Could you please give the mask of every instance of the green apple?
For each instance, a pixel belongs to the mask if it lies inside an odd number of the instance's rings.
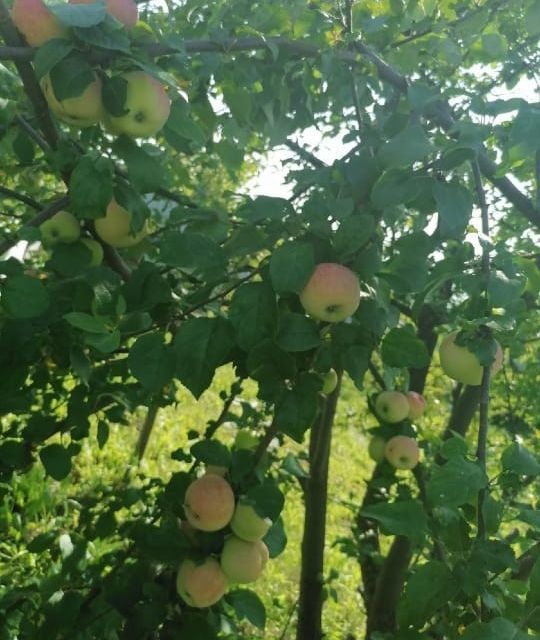
[[[176,581],[176,588],[179,595],[189,606],[199,608],[205,608],[211,606],[219,601],[226,592],[228,586],[227,579],[217,560],[211,557],[207,557],[203,562],[198,564],[190,559],[185,559],[181,564],[178,571]]]
[[[43,0],[14,0],[11,10],[11,17],[15,25],[31,47],[39,47],[48,41],[54,38],[64,38],[68,37],[69,31],[60,22],[44,3]]]
[[[79,239],[81,231],[79,221],[72,213],[65,211],[59,211],[40,225],[40,230],[43,243],[47,246],[52,246],[58,243],[72,243]]]
[[[352,315],[358,308],[360,301],[360,284],[358,278],[354,272],[342,265],[334,263],[320,263],[316,267],[308,282],[300,294],[300,301],[306,312],[315,319],[330,322],[340,322]]]
[[[103,118],[104,113],[101,94],[102,85],[100,80],[96,75],[94,80],[85,88],[81,95],[69,98],[59,101],[56,97],[49,75],[42,77],[40,84],[50,109],[58,119],[71,125],[82,128],[93,125]]]
[[[241,429],[237,432],[234,443],[234,448],[238,450],[252,450],[256,449],[259,443],[259,439],[257,435],[248,429]]]
[[[104,253],[102,245],[97,241],[91,238],[83,238],[79,241],[90,251],[90,257],[89,266],[98,266],[103,262]]]
[[[268,551],[265,544],[260,540],[249,542],[241,539],[233,535],[226,539],[221,555],[221,567],[228,580],[233,583],[244,584],[256,581],[262,573],[268,558]]]
[[[440,363],[443,370],[447,375],[457,381],[467,385],[476,386],[481,384],[483,373],[483,368],[476,355],[466,347],[456,344],[455,341],[458,331],[454,331],[446,336],[441,343],[439,350]],[[503,354],[500,344],[497,342],[496,356],[491,368],[492,375],[496,374],[502,366]]]
[[[335,389],[338,382],[338,378],[337,373],[333,368],[323,375],[323,381],[322,394],[328,395],[332,393]]]
[[[231,521],[230,526],[234,534],[239,538],[246,541],[253,542],[264,537],[272,525],[272,521],[268,518],[264,518],[259,515],[251,504],[240,501],[237,504]]]
[[[184,508],[187,521],[195,528],[205,532],[217,531],[224,528],[231,521],[235,507],[235,496],[229,483],[221,476],[214,474],[207,474],[192,482],[186,490]]]
[[[113,199],[108,205],[105,216],[101,218],[97,218],[94,222],[95,231],[104,242],[115,248],[125,248],[133,246],[139,243],[148,233],[146,225],[140,230],[134,234],[131,231],[131,214]]]
[[[372,460],[378,463],[382,462],[385,458],[385,453],[386,443],[385,439],[380,436],[375,436],[371,438],[368,447],[368,453]]]
[[[380,393],[375,400],[375,411],[380,418],[386,422],[391,423],[396,423],[401,421],[408,417],[410,409],[409,402],[405,394],[398,391],[393,391],[387,390]]]
[[[138,8],[134,0],[105,0],[106,8],[107,13],[123,24],[126,28],[130,29],[134,27],[138,19]],[[70,3],[75,4],[87,4],[95,2],[95,0],[69,0]]]
[[[409,391],[405,394],[409,403],[409,414],[408,416],[410,420],[415,420],[419,418],[423,415],[425,408],[426,402],[424,397],[420,394],[413,391]]]
[[[125,72],[121,77],[127,82],[127,90],[125,104],[126,114],[119,116],[115,116],[106,113],[105,122],[107,127],[112,133],[144,138],[152,137],[165,125],[170,113],[170,100],[164,85],[154,77],[142,71]]]
[[[412,469],[418,464],[419,458],[419,448],[415,439],[402,435],[398,435],[390,439],[386,444],[385,453],[386,458],[391,465],[397,469],[408,470]]]

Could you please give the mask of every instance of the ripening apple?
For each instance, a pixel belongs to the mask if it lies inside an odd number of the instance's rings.
[[[58,243],[72,243],[79,239],[81,230],[79,221],[73,214],[67,211],[59,211],[40,225],[40,230],[43,243],[47,246],[52,246]]]
[[[33,47],[39,47],[48,41],[54,38],[64,38],[68,36],[68,29],[63,25],[60,22],[44,3],[43,0],[14,0],[11,10],[11,17],[15,25],[19,31],[25,38],[28,44]]]
[[[409,402],[406,395],[398,391],[393,391],[387,390],[380,393],[375,400],[375,409],[378,416],[387,423],[396,423],[401,421],[408,417],[410,409]]]
[[[425,398],[420,394],[413,391],[409,391],[405,394],[409,403],[409,414],[408,416],[410,420],[415,420],[422,416],[424,412],[425,408],[426,402]]]
[[[332,393],[336,388],[338,381],[337,372],[333,368],[323,375],[323,381],[322,394],[328,395]]]
[[[83,238],[79,241],[90,251],[90,255],[89,266],[98,266],[102,263],[104,255],[103,248],[101,244],[95,240],[91,238]]]
[[[94,80],[85,88],[81,95],[72,97],[59,101],[56,97],[49,75],[42,77],[40,84],[50,109],[58,119],[68,124],[82,128],[96,124],[104,115],[101,93],[102,87],[101,81],[96,75]]]
[[[129,29],[133,28],[137,22],[138,18],[138,8],[134,0],[105,0],[106,8],[106,12],[123,24]],[[86,4],[95,2],[95,0],[69,0],[70,3],[75,4]]]
[[[410,437],[402,435],[398,435],[391,438],[386,444],[385,453],[386,458],[391,465],[397,469],[408,470],[412,469],[418,464],[419,458],[419,448],[416,440]]]
[[[257,580],[262,573],[268,558],[268,551],[265,544],[260,540],[249,542],[241,539],[233,535],[226,540],[221,554],[221,566],[225,574],[230,582],[242,584],[253,582]]]
[[[169,117],[171,104],[165,86],[157,79],[143,71],[137,70],[124,73],[121,77],[127,82],[127,88],[125,106],[126,114],[119,116],[115,116],[106,113],[105,122],[107,127],[112,133],[144,138],[152,137],[164,126]]]
[[[236,506],[233,516],[230,523],[230,526],[234,534],[239,538],[246,541],[253,542],[263,538],[271,527],[272,522],[269,518],[261,517],[256,511],[252,505],[248,503],[240,501]]]
[[[316,267],[308,282],[300,294],[300,301],[306,312],[315,319],[330,322],[340,322],[352,315],[358,308],[360,301],[360,284],[357,275],[345,266],[335,263],[320,263]]]
[[[385,458],[386,440],[380,436],[374,436],[370,441],[368,448],[368,453],[372,460],[378,463],[382,462]]]
[[[115,248],[125,248],[133,246],[139,243],[148,233],[146,225],[140,230],[134,234],[130,231],[131,221],[131,214],[113,199],[108,205],[105,217],[97,218],[94,222],[95,230],[99,237],[106,243]]]
[[[439,349],[440,363],[443,370],[447,375],[457,381],[467,385],[476,386],[481,384],[483,373],[483,367],[475,354],[470,351],[467,347],[458,345],[454,342],[459,331],[454,331],[446,336],[443,340]],[[496,356],[491,368],[492,375],[496,374],[502,366],[503,354],[500,344],[496,341]]]
[[[188,522],[197,529],[208,532],[217,531],[225,527],[230,521],[233,515],[235,507],[235,499],[233,491],[230,485],[223,477],[213,474],[207,474],[197,479],[190,484],[185,495],[184,511]]]
[[[241,429],[237,432],[234,443],[234,448],[238,450],[253,450],[257,447],[259,443],[259,439],[257,435],[248,429]]]
[[[227,579],[217,560],[211,557],[207,557],[203,562],[198,564],[192,560],[186,559],[182,562],[177,573],[176,586],[177,591],[181,598],[190,606],[198,608],[203,608],[211,606],[219,601],[226,591],[228,586]]]

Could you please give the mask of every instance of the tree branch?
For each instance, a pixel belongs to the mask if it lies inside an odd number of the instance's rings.
[[[43,206],[38,202],[32,198],[9,188],[0,185],[0,194],[6,195],[9,199],[13,199],[28,205],[29,206],[38,211],[43,210]]]

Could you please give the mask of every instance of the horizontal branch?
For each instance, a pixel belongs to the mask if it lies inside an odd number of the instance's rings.
[[[7,198],[19,201],[29,206],[38,211],[40,211],[44,208],[41,204],[32,198],[7,187],[0,185],[0,194],[5,195]]]

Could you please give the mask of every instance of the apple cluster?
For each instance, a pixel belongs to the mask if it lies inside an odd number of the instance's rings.
[[[142,70],[130,70],[118,76],[125,82],[126,94],[123,113],[119,115],[108,113],[102,101],[102,81],[96,73],[81,95],[60,100],[56,96],[49,74],[41,79],[41,86],[51,112],[60,120],[70,125],[82,128],[96,124],[101,121],[110,132],[114,134],[145,138],[154,136],[164,125],[169,117],[171,105],[165,86],[157,79]],[[54,38],[65,38],[69,36],[68,30],[41,0],[15,0],[11,10],[11,18],[30,46],[39,47]],[[109,14],[129,29],[133,28],[138,18],[137,4],[132,0],[106,0],[106,9]],[[94,0],[68,0],[72,4],[86,4]]]
[[[192,542],[193,546],[197,547],[197,533],[223,531],[225,537],[219,556],[211,555],[183,559],[178,570],[176,581],[177,592],[187,605],[198,608],[208,607],[218,602],[227,590],[230,584],[247,584],[256,581],[262,573],[269,558],[269,553],[263,538],[271,527],[272,521],[259,515],[254,505],[244,497],[237,498],[229,482],[221,474],[221,469],[207,469],[205,474],[192,482],[187,489],[185,496],[184,511],[186,520],[182,524],[182,528]]]

